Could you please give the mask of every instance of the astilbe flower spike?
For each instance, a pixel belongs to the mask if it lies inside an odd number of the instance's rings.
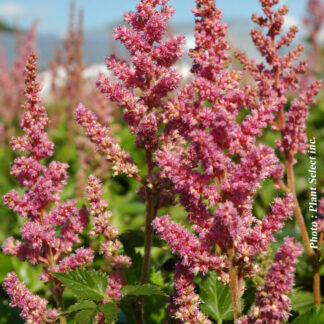
[[[200,297],[195,291],[195,286],[193,282],[194,276],[190,273],[189,273],[187,268],[178,263],[175,269],[174,283],[176,288],[176,291],[171,297],[173,300],[174,309],[172,309],[172,303],[169,311],[174,314],[174,318],[183,323],[211,324],[212,323],[203,313],[199,311]]]
[[[75,112],[75,116],[76,120],[80,125],[86,129],[86,134],[90,139],[105,156],[106,160],[113,163],[112,167],[115,175],[122,173],[124,173],[131,177],[136,176],[139,171],[137,167],[128,153],[121,149],[120,145],[116,143],[112,137],[111,137],[109,129],[101,125],[97,122],[97,118],[94,113],[90,111],[84,106],[80,104]]]
[[[113,272],[109,275],[108,286],[106,290],[107,299],[102,302],[107,303],[111,301],[111,299],[118,300],[122,297],[122,287],[127,284],[124,272],[125,268],[131,267],[131,261],[129,256],[117,254],[121,244],[118,239],[119,233],[118,229],[112,225],[110,220],[113,215],[111,211],[107,209],[109,204],[101,198],[103,194],[103,186],[98,178],[92,175],[88,178],[88,184],[86,188],[87,198],[90,204],[89,209],[90,213],[93,217],[94,226],[90,233],[91,236],[99,235],[104,237],[104,241],[100,243],[100,248],[99,252],[104,255],[107,262],[113,268]],[[96,323],[105,323],[105,319],[101,313],[96,314]]]
[[[297,92],[300,88],[300,77],[305,73],[307,65],[305,60],[300,60],[304,47],[300,44],[285,55],[281,55],[280,49],[289,46],[294,39],[298,30],[297,26],[291,26],[287,32],[283,34],[284,16],[289,12],[286,5],[275,7],[279,4],[279,0],[258,0],[261,4],[264,15],[253,14],[252,20],[262,28],[252,29],[251,34],[252,40],[267,64],[263,62],[258,64],[247,58],[246,54],[238,51],[236,55],[246,70],[250,72],[255,82],[253,100],[256,104],[255,115],[263,114],[265,106],[269,117],[265,125],[271,125],[273,129],[280,132],[281,138],[276,141],[277,148],[284,153],[287,175],[287,186],[283,182],[282,188],[288,188],[293,195],[294,203],[294,211],[303,239],[308,256],[313,260],[315,253],[311,247],[310,241],[296,193],[293,167],[296,162],[296,153],[306,154],[308,147],[306,132],[306,120],[308,116],[310,107],[321,88],[321,81],[314,81],[304,89],[299,96],[292,101],[288,110],[285,113],[285,105],[287,101],[287,95],[293,91]],[[319,270],[314,266],[319,262],[312,262],[314,277],[314,304],[320,305],[320,289]],[[271,105],[269,106],[269,98],[271,98]],[[264,34],[261,29],[265,29]]]
[[[128,154],[115,144],[107,129],[100,125],[93,114],[81,104],[75,114],[77,122],[85,128],[90,138],[115,166],[115,171],[136,177],[145,187],[139,192],[146,201],[146,232],[141,283],[147,282],[151,239],[151,222],[161,238],[167,241],[173,252],[179,255],[174,297],[170,308],[172,316],[184,323],[210,322],[199,310],[199,299],[194,290],[194,275],[212,270],[218,272],[220,280],[230,284],[235,320],[241,316],[240,299],[244,289],[243,278],[252,276],[260,269],[255,262],[257,254],[265,253],[274,238],[274,233],[280,231],[287,217],[291,216],[294,198],[289,194],[274,201],[271,213],[259,221],[253,214],[253,198],[263,181],[270,178],[279,184],[283,175],[283,168],[273,149],[258,143],[256,137],[262,135],[262,130],[274,122],[279,109],[285,102],[284,96],[275,89],[270,75],[257,68],[242,54],[242,59],[259,80],[261,91],[255,87],[240,87],[241,73],[229,68],[229,46],[226,40],[227,26],[221,22],[222,14],[211,0],[197,0],[193,11],[196,17],[195,37],[197,46],[188,53],[193,60],[193,80],[179,90],[180,75],[171,68],[182,54],[183,37],[163,38],[167,21],[173,13],[173,8],[167,6],[168,0],[141,0],[137,7],[137,11],[126,13],[124,17],[129,26],[116,27],[115,38],[121,41],[130,53],[130,62],[120,60],[113,56],[106,59],[107,68],[116,76],[116,81],[101,75],[96,83],[101,92],[124,108],[124,119],[135,136],[137,147],[145,149],[146,161],[146,179],[140,178],[136,167]],[[164,200],[170,192],[174,196],[179,195],[180,202],[187,212],[192,232],[171,221],[167,215],[156,219],[159,202]],[[270,44],[259,32],[254,32],[255,39],[260,38],[259,47],[266,54]],[[292,29],[278,46],[282,47],[292,40],[296,30]],[[251,113],[240,122],[238,117],[243,107],[251,108]],[[300,48],[285,59],[285,64],[289,64],[299,54]],[[294,75],[287,73],[287,84],[295,85],[297,81]],[[274,26],[280,24],[285,8],[280,13]],[[267,58],[269,64],[278,62],[269,54]],[[301,111],[304,103],[296,103],[296,110]],[[295,72],[299,73],[304,67],[302,62]],[[184,296],[184,284],[191,288]],[[193,297],[192,303],[187,299]]]
[[[252,213],[253,196],[261,186],[261,182],[270,177],[277,181],[282,175],[282,167],[272,148],[257,143],[256,138],[273,119],[271,112],[275,111],[278,100],[264,102],[263,107],[258,112],[254,90],[250,87],[240,88],[241,73],[229,69],[228,43],[226,41],[226,25],[221,22],[222,14],[216,7],[214,1],[196,0],[197,7],[193,11],[196,17],[196,25],[195,30],[196,46],[189,54],[193,60],[193,81],[186,85],[166,104],[164,113],[167,124],[161,138],[162,144],[155,155],[155,161],[160,168],[162,177],[170,180],[176,193],[180,193],[180,202],[185,208],[194,233],[189,232],[179,224],[172,223],[167,215],[153,220],[153,226],[161,238],[167,241],[173,252],[180,256],[179,265],[191,276],[186,276],[188,286],[193,274],[206,273],[211,269],[219,273],[219,279],[230,284],[232,295],[235,320],[240,316],[240,297],[244,289],[242,279],[248,276],[253,276],[260,268],[254,263],[257,254],[265,253],[274,238],[274,233],[281,230],[286,219],[292,214],[293,202],[292,195],[288,194],[282,199],[278,197],[274,202],[270,214],[259,220]],[[199,313],[199,299],[192,304],[184,303],[178,298],[174,298],[170,309],[174,317],[184,319],[189,314]],[[253,113],[239,124],[237,117],[243,106],[251,108]],[[175,296],[181,296],[181,285],[175,284]],[[216,254],[213,248],[217,245]]]
[[[107,98],[117,103],[124,108],[124,120],[127,121],[132,132],[137,135],[137,146],[150,151],[155,150],[157,142],[157,131],[163,120],[161,108],[164,100],[170,92],[176,88],[180,80],[180,75],[171,68],[182,55],[183,36],[175,36],[170,39],[162,40],[166,30],[166,21],[171,18],[174,11],[172,7],[166,5],[168,1],[155,1],[141,0],[137,7],[137,12],[126,13],[124,19],[130,27],[120,26],[114,29],[115,38],[123,43],[131,55],[131,62],[122,61],[113,56],[106,58],[106,64],[119,81],[113,82],[102,74],[96,83],[100,91],[105,94]],[[95,143],[99,149],[103,148],[100,140],[89,131],[89,127],[94,127],[95,118],[82,104],[76,111],[76,121],[87,130],[89,136]],[[105,154],[116,155],[116,147],[105,147]],[[138,171],[133,167],[131,172],[126,168],[117,172],[125,171],[125,173],[132,176]],[[106,130],[100,132],[102,137],[106,137],[105,142],[112,142]],[[128,160],[128,157],[123,155],[119,157],[119,161]],[[161,11],[157,10],[156,6],[161,6]]]
[[[288,310],[291,308],[291,303],[289,298],[287,295],[293,293],[294,275],[295,267],[297,263],[297,259],[302,253],[303,249],[300,243],[295,243],[293,238],[289,237],[286,237],[283,244],[275,256],[274,262],[269,268],[265,284],[257,288],[255,303],[252,307],[251,314],[245,316],[236,323],[241,324],[276,324],[288,320],[289,316]]]
[[[54,160],[47,165],[42,162],[43,159],[48,158],[53,154],[54,145],[48,138],[45,128],[49,122],[46,112],[45,107],[41,105],[39,93],[41,88],[37,81],[36,54],[31,54],[25,68],[25,95],[26,101],[23,107],[25,111],[24,117],[20,125],[26,134],[22,136],[12,138],[11,143],[12,148],[25,154],[15,159],[11,166],[11,174],[19,181],[21,188],[26,188],[24,192],[20,195],[18,191],[12,190],[3,196],[4,203],[11,209],[27,220],[21,228],[22,241],[10,237],[3,243],[3,251],[7,254],[17,256],[23,261],[28,260],[31,264],[39,263],[43,265],[44,272],[41,276],[41,280],[53,283],[56,296],[62,296],[63,288],[56,279],[51,276],[49,272],[64,272],[90,263],[93,259],[93,250],[84,248],[79,248],[72,254],[74,243],[80,243],[80,236],[88,222],[88,214],[85,208],[77,209],[75,200],[69,200],[65,202],[60,202],[60,195],[66,182],[67,177],[66,170],[68,165]],[[61,302],[61,297],[58,297],[58,305],[61,311],[63,306]]]
[[[11,300],[10,307],[18,307],[22,310],[20,314],[26,323],[30,324],[53,323],[58,314],[57,310],[51,309],[53,310],[46,309],[48,302],[38,296],[31,293],[26,287],[24,283],[19,281],[15,273],[13,272],[6,275],[3,285],[9,296]]]
[[[101,199],[103,192],[103,187],[99,179],[92,175],[89,178],[88,185],[86,189],[87,194],[87,198],[90,204],[89,210],[94,218],[94,225],[93,229],[90,233],[90,235],[102,235],[106,241],[101,242],[100,253],[104,255],[111,265],[111,266],[117,270],[109,277],[109,284],[107,290],[107,295],[112,298],[117,299],[121,299],[121,289],[123,284],[125,284],[122,274],[123,269],[128,267],[132,264],[130,258],[127,256],[117,254],[121,244],[118,239],[119,233],[117,228],[111,224],[110,220],[112,216],[112,212],[107,209],[108,204],[105,200]]]
[[[127,25],[116,27],[113,36],[125,46],[130,55],[129,61],[119,59],[113,55],[106,58],[106,64],[109,71],[113,74],[115,78],[108,78],[103,75],[99,76],[97,86],[100,92],[113,102],[123,108],[123,120],[127,122],[130,130],[136,137],[136,146],[145,151],[146,163],[146,176],[143,180],[139,175],[139,170],[130,156],[113,140],[109,130],[98,123],[94,114],[80,104],[76,110],[75,115],[77,122],[86,129],[88,136],[97,147],[113,165],[113,170],[115,174],[123,173],[140,181],[143,186],[139,192],[146,202],[146,220],[144,258],[141,277],[141,283],[147,283],[149,275],[150,253],[153,231],[151,223],[162,203],[170,202],[172,194],[168,190],[168,180],[160,179],[160,173],[155,171],[154,154],[160,145],[159,131],[165,122],[165,108],[170,101],[169,97],[178,86],[181,78],[178,72],[173,68],[176,63],[183,53],[182,46],[184,42],[184,36],[166,37],[167,23],[174,13],[174,8],[168,5],[169,0],[141,0],[137,6],[136,11],[126,13],[123,18]]]

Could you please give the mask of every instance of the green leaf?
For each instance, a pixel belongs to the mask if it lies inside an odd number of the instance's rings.
[[[127,285],[122,288],[122,293],[123,297],[130,296],[149,296],[153,295],[168,296],[156,286],[149,284],[145,284],[143,285]]]
[[[73,305],[72,305],[62,314],[68,314],[82,310],[89,309],[96,309],[97,305],[92,301],[86,300],[81,300],[83,301],[79,301]]]
[[[116,320],[118,315],[118,309],[115,303],[110,302],[100,306],[99,310],[104,316],[106,320],[109,324]]]
[[[202,280],[200,284],[200,296],[203,302],[201,305],[201,309],[205,314],[218,321],[229,320],[233,320],[233,314],[231,297],[230,292],[228,285],[224,285],[218,280],[216,272],[210,272],[207,277]]]
[[[315,307],[311,310],[299,316],[293,320],[292,324],[317,324],[324,323],[324,307],[322,306],[318,306],[320,307]]]
[[[162,287],[164,286],[164,280],[161,271],[157,271],[153,266],[153,268],[150,274],[150,282],[157,286]]]
[[[52,275],[62,282],[66,288],[70,290],[75,296],[81,299],[88,299],[92,300],[99,301],[105,298],[105,291],[107,287],[108,281],[107,276],[102,272],[94,270],[77,269],[77,271],[69,271],[66,273],[53,273]]]
[[[75,318],[74,316],[75,323],[82,324],[90,324],[92,323],[94,318],[97,313],[97,310],[93,310],[90,309],[86,310],[81,310],[80,312],[76,313]]]
[[[310,309],[314,304],[314,298],[312,293],[308,291],[304,291],[300,290],[299,291],[295,291],[291,296],[292,308],[292,310],[297,312],[301,314],[304,313]]]
[[[4,298],[0,296],[0,324],[8,324],[12,323],[17,324],[24,324],[25,322],[19,315],[20,311],[21,310],[17,308],[13,308],[9,306],[9,300]]]

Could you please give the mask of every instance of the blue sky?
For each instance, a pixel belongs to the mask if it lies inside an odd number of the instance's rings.
[[[42,33],[52,33],[63,34],[67,27],[69,8],[69,0],[0,0],[0,20],[4,20],[11,24],[17,24],[23,28],[27,28],[35,18],[40,20],[40,24],[38,30]],[[94,29],[113,24],[120,19],[125,11],[133,10],[138,0],[75,0],[76,8],[83,8],[85,13],[85,29]],[[242,18],[249,19],[252,12],[256,12],[260,11],[260,5],[258,0],[216,0],[217,5],[224,13],[224,19],[228,20],[236,18]],[[178,23],[192,21],[191,9],[194,5],[194,0],[170,0],[170,3],[176,8],[176,12],[173,22]],[[286,3],[290,9],[288,18],[290,22],[297,22],[301,20],[304,14],[307,0],[282,0],[282,3]]]

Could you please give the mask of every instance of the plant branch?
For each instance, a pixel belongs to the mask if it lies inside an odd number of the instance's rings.
[[[234,320],[237,321],[241,315],[241,306],[240,295],[238,279],[238,267],[235,263],[235,252],[234,248],[230,248],[228,251],[229,265],[229,283],[232,299],[233,310],[234,316]]]
[[[51,280],[53,284],[54,288],[54,292],[56,299],[57,305],[59,312],[59,313],[63,313],[64,309],[63,296],[63,291],[62,287],[60,283],[56,278],[52,277],[51,276]],[[54,268],[55,264],[55,258],[54,258],[52,249],[47,243],[47,258],[48,264],[50,268]],[[60,324],[67,324],[67,322],[65,316],[61,315],[59,316]],[[41,223],[45,222],[44,221],[44,213],[46,212],[42,211],[40,219]]]
[[[152,242],[153,232],[152,222],[153,218],[153,200],[154,198],[152,184],[150,183],[152,172],[152,154],[150,150],[146,150],[146,155],[147,179],[147,183],[145,188],[146,194],[146,215],[145,232],[144,253],[144,257],[142,266],[141,279],[141,284],[147,283],[149,274],[150,258]]]
[[[293,162],[293,158],[290,154],[285,154],[286,158],[288,184],[290,191],[293,195],[294,203],[294,211],[302,236],[305,247],[308,255],[312,259],[313,277],[313,282],[314,304],[317,306],[321,304],[320,281],[320,266],[318,253],[314,253],[314,252],[310,245],[310,240],[301,210],[297,197],[295,187],[294,175]]]

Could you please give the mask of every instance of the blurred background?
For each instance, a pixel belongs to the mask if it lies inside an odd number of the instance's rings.
[[[69,17],[69,1],[61,0],[52,1],[32,0],[27,1],[21,0],[0,0],[0,26],[9,31],[17,26],[26,32],[34,21],[39,21],[37,37],[40,59],[40,67],[44,69],[53,55],[54,48],[66,34]],[[121,23],[124,11],[135,9],[136,0],[122,0],[117,2],[112,0],[76,0],[76,8],[84,10],[84,54],[87,61],[94,64],[102,64],[104,56],[108,54],[111,46],[117,46],[113,44],[111,30],[113,26]],[[256,52],[249,37],[249,32],[252,25],[250,19],[252,12],[260,12],[260,5],[258,0],[217,0],[217,5],[224,13],[224,20],[229,23],[229,38],[233,45],[256,55]],[[192,26],[193,16],[190,9],[194,6],[194,0],[171,0],[170,4],[174,6],[176,10],[170,28],[177,33],[183,33],[187,35],[187,46],[190,47],[193,43]],[[286,18],[286,28],[293,24],[301,26],[306,10],[307,0],[285,0],[280,2],[289,5],[290,12]],[[9,64],[14,57],[15,43],[13,34],[9,32],[4,35],[2,40]],[[302,27],[299,37],[306,36],[305,32]],[[320,36],[324,39],[324,33]]]

